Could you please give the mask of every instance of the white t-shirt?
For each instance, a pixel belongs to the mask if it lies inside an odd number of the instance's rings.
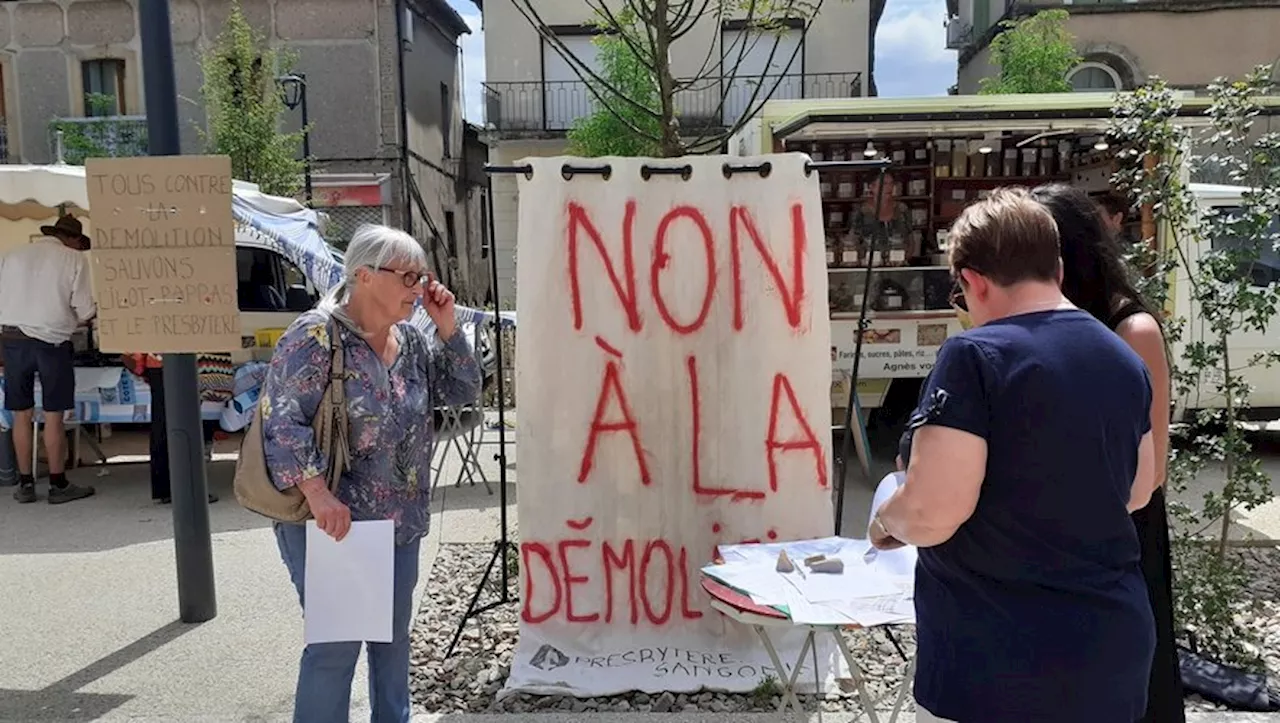
[[[69,341],[79,325],[94,317],[97,309],[92,295],[90,269],[85,252],[73,250],[57,239],[45,238],[14,249],[0,257],[0,325],[16,327],[28,336],[55,345]]]

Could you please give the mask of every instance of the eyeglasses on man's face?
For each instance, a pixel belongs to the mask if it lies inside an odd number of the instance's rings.
[[[400,277],[405,288],[412,288],[420,284],[427,275],[416,271],[399,269],[387,267],[375,267],[377,271],[394,274]]]

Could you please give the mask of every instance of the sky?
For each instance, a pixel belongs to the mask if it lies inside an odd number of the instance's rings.
[[[956,70],[956,53],[945,49],[945,0],[887,0],[887,6],[877,31],[876,64],[876,79],[880,96],[891,97],[944,95],[955,82]],[[479,123],[483,121],[483,106],[481,84],[485,77],[484,38],[480,12],[471,0],[449,0],[450,4],[460,13],[473,32],[461,39],[465,100],[465,116],[470,122]]]

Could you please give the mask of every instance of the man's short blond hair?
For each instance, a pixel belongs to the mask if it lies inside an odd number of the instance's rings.
[[[953,224],[948,237],[950,264],[955,275],[966,268],[986,276],[998,285],[1008,286],[1025,281],[1057,281],[1061,254],[1058,230],[1053,216],[1045,207],[1033,199],[1027,189],[1019,187],[1007,187],[994,190],[989,197],[967,207]]]

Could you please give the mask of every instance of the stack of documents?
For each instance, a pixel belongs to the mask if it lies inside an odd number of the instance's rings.
[[[726,545],[718,549],[724,564],[705,566],[702,573],[749,596],[755,604],[778,608],[798,624],[871,626],[914,622],[913,588],[916,553],[913,548],[878,552],[869,562],[865,559],[870,546],[866,540],[830,537],[825,539],[763,544]],[[803,560],[818,555],[841,559],[843,573],[821,573],[810,570]],[[778,555],[783,550],[794,563],[794,570],[784,573],[777,570]]]

